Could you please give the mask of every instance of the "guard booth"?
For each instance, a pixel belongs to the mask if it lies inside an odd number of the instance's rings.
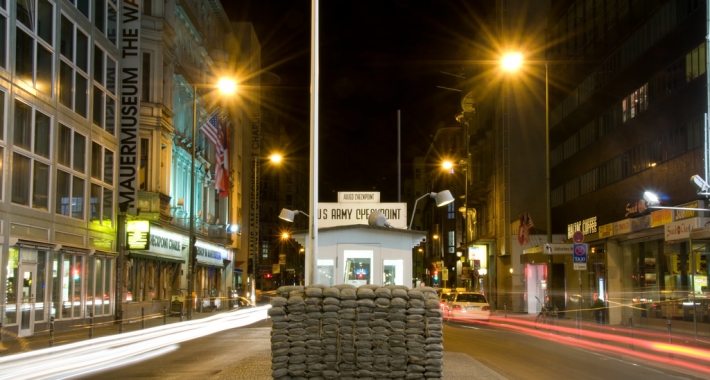
[[[315,269],[314,278],[314,283],[327,285],[350,284],[357,286],[366,284],[387,285],[402,285],[410,287],[412,283],[412,249],[425,239],[425,232],[403,229],[362,225],[351,225],[322,228],[318,229],[318,244],[317,253],[314,258]],[[300,231],[292,235],[298,243],[305,246],[308,235],[308,231]]]

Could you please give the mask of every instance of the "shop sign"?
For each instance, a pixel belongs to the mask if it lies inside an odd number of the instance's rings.
[[[402,228],[406,229],[408,227],[407,214],[407,203],[389,203],[361,202],[359,203],[318,203],[318,224],[319,228],[323,228],[348,225],[367,224],[369,216],[373,211],[378,211],[382,213],[390,224],[395,228]]]
[[[614,227],[613,223],[609,223],[609,224],[602,225],[598,227],[598,234],[599,238],[605,238],[610,237],[614,235]]]
[[[224,265],[223,260],[231,260],[230,251],[222,247],[211,244],[199,240],[195,243],[196,255],[198,260],[204,262],[215,265],[220,266]]]
[[[280,272],[280,264],[272,264],[272,274],[279,274]]]
[[[279,265],[286,265],[286,255],[284,254],[279,254]]]
[[[380,203],[380,192],[338,192],[338,202],[347,203],[373,203],[371,202]]]
[[[631,219],[623,219],[625,220],[618,221],[613,223],[613,234],[615,235],[619,235],[629,233],[631,232]]]
[[[647,209],[647,203],[645,200],[641,199],[637,201],[636,202],[627,204],[625,217],[632,216],[636,214],[640,214],[644,213]]]
[[[673,210],[674,216],[676,221],[693,218],[699,216],[697,211],[685,210]],[[677,205],[676,207],[693,208],[705,208],[705,203],[702,201],[693,201],[695,202],[684,203],[686,204]]]
[[[631,219],[631,232],[634,232],[650,228],[651,226],[651,216],[649,215],[646,215]]]
[[[177,257],[182,257],[182,241],[183,237],[181,235],[173,233],[158,227],[152,226],[150,233],[150,251],[155,253]]]
[[[468,260],[473,261],[478,263],[479,267],[478,269],[483,268],[487,268],[487,251],[485,245],[475,245],[468,248]]]
[[[131,220],[126,222],[127,243],[129,250],[148,250],[150,247],[150,222],[146,220]]]
[[[597,218],[595,215],[594,217],[588,218],[568,225],[568,239],[572,238],[575,232],[579,231],[586,235],[592,234],[597,232]]]
[[[703,226],[709,219],[697,217],[695,218],[687,219],[679,221],[674,222],[669,224],[665,227],[665,241],[675,241],[689,238],[692,230]]]
[[[667,209],[664,209],[651,212],[651,227],[655,227],[667,224],[673,222],[673,210]]]

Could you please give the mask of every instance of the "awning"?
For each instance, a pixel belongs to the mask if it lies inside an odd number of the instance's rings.
[[[181,258],[161,256],[154,253],[146,252],[137,252],[131,251],[128,256],[132,258],[147,259],[172,263],[178,263],[180,264],[185,263],[185,260]]]
[[[202,256],[197,256],[197,265],[208,267],[211,267],[223,269],[228,265],[229,261],[220,259],[210,258]]]

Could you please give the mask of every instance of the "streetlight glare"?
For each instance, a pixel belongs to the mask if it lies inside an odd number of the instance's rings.
[[[509,53],[503,57],[501,62],[503,69],[509,71],[513,71],[518,69],[522,64],[522,54],[518,53]]]
[[[217,88],[224,94],[232,94],[237,91],[237,86],[236,82],[232,79],[228,78],[220,78],[217,83]]]
[[[284,239],[288,239],[290,236],[288,232],[284,232],[283,234],[282,232],[282,238]]]
[[[448,170],[449,170],[453,167],[453,163],[450,161],[447,160],[442,163],[442,165],[443,169]]]
[[[282,161],[283,157],[279,154],[273,154],[268,158],[272,161],[270,162],[279,163]]]

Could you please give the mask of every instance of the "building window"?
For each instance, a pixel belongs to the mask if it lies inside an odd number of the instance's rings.
[[[455,232],[453,231],[448,231],[447,234],[447,244],[448,248],[447,250],[449,254],[451,254],[455,253]]]
[[[150,140],[146,138],[140,138],[140,153],[139,160],[140,164],[139,171],[139,190],[146,191],[148,190],[149,168],[150,142]]]
[[[268,240],[263,240],[261,245],[262,257],[263,258],[268,258],[269,256],[269,244]]]
[[[89,16],[89,0],[69,0],[71,4],[72,4],[83,14],[87,17],[88,20]]]
[[[16,54],[15,68],[17,76],[30,84],[40,91],[48,95],[52,94],[53,31],[54,5],[47,0],[17,0],[16,42],[15,44]]]
[[[85,217],[84,213],[85,203],[86,180],[85,176],[86,152],[86,137],[74,131],[68,127],[60,123],[58,130],[58,146],[64,148],[58,150],[57,159],[56,184],[55,205],[55,213],[83,220]]]
[[[151,16],[152,14],[152,1],[150,0],[143,0],[142,5],[142,14],[147,16]]]
[[[93,123],[114,136],[116,130],[116,62],[101,49],[96,45],[94,55],[93,101]]]
[[[7,30],[8,24],[7,22],[8,18],[8,13],[5,1],[0,2],[0,67],[7,68],[7,56],[8,38],[8,34]]]
[[[76,27],[76,23],[62,15],[61,20],[60,51],[60,58],[59,99],[61,104],[71,109],[86,119],[88,116],[88,93],[89,39],[88,35]]]
[[[146,102],[150,102],[151,74],[151,54],[146,52],[142,53],[142,59],[141,66],[142,64],[141,92],[141,101]]]
[[[5,140],[4,136],[5,130],[5,95],[6,95],[4,91],[0,91],[0,199],[4,199],[4,181],[3,183],[5,165],[4,164]]]
[[[14,139],[12,173],[12,202],[42,210],[48,210],[50,153],[51,117],[16,99],[15,104]]]
[[[117,44],[117,8],[113,0],[94,0],[94,26],[101,32],[115,45]]]
[[[108,149],[95,142],[92,142],[90,167],[91,182],[90,189],[90,212],[89,216],[91,221],[98,224],[109,227],[113,226],[113,204],[114,192],[113,188],[114,164],[114,152]]]
[[[452,202],[447,205],[447,219],[449,219],[450,220],[455,218],[455,202]]]

